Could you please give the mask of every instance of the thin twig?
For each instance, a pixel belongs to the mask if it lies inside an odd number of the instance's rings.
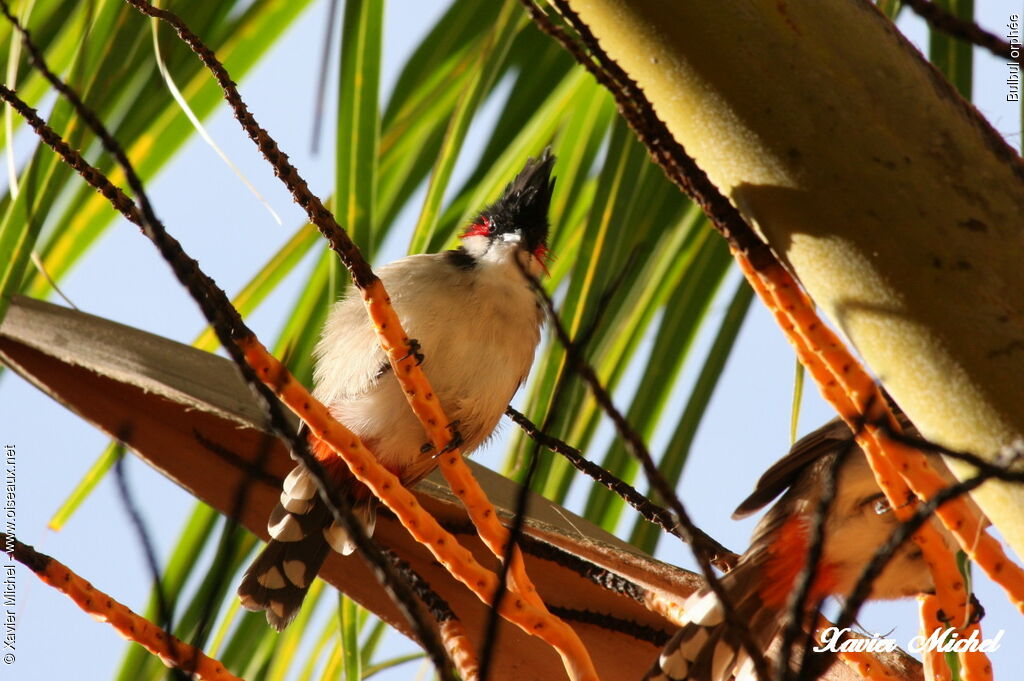
[[[484,634],[480,670],[480,681],[488,681],[497,641],[500,605],[508,593],[508,578],[514,554],[519,545],[527,514],[531,485],[538,466],[539,454],[539,445],[535,443],[531,450],[532,454],[525,477],[517,493],[515,512],[512,525],[502,561],[502,569],[499,574],[498,588],[492,601]]]
[[[835,626],[841,630],[850,626],[855,621],[860,609],[869,596],[874,581],[894,557],[898,548],[929,520],[939,506],[970,492],[989,480],[998,477],[991,471],[986,471],[941,490],[926,502],[920,504],[908,520],[895,528],[885,543],[878,547],[871,559],[866,565],[853,589],[846,599]],[[817,678],[831,664],[831,653],[819,654],[812,657],[805,650],[804,678],[811,679]]]
[[[530,449],[531,454],[526,474],[517,492],[515,513],[508,543],[505,548],[503,559],[503,568],[500,575],[498,589],[494,598],[485,631],[480,679],[484,681],[488,681],[498,630],[498,608],[507,591],[508,581],[508,571],[511,565],[513,551],[517,549],[523,530],[531,489],[538,465],[540,451],[540,443],[535,441]],[[544,422],[548,426],[562,399],[566,388],[566,382],[560,380],[554,390]],[[534,281],[522,264],[516,260],[521,272],[528,282]]]
[[[141,218],[134,203],[122,190],[111,183],[102,172],[92,166],[56,132],[45,123],[35,110],[17,96],[15,92],[0,83],[0,98],[22,116],[39,138],[59,155],[65,163],[85,179],[87,183],[101,194],[123,215],[130,221],[141,226]]]
[[[905,5],[909,7],[926,21],[929,25],[954,37],[984,48],[988,50],[995,55],[1015,62],[1019,64],[1024,63],[1021,53],[1021,44],[1012,45],[995,34],[983,29],[976,23],[964,20],[937,4],[928,0],[903,0]]]
[[[683,612],[677,603],[669,603],[661,594],[591,561],[576,555],[556,545],[524,533],[518,540],[525,554],[547,562],[553,563],[608,591],[632,600],[664,618],[673,624],[679,625],[682,621]],[[471,535],[476,531],[471,523],[446,523],[444,527],[454,534]],[[681,601],[704,586],[694,574],[687,593],[678,595]]]
[[[552,0],[559,12],[572,26],[579,36],[580,43],[558,26],[531,0],[521,0],[539,27],[558,41],[613,95],[623,116],[669,179],[683,190],[706,214],[715,228],[733,248],[747,256],[757,268],[777,261],[769,246],[760,239],[734,206],[722,194],[669,131],[666,125],[657,115],[639,87],[618,64],[605,53],[589,29],[565,0]]]
[[[611,301],[618,292],[626,277],[639,258],[639,251],[642,244],[638,243],[631,251],[625,262],[602,292],[594,305],[595,312],[588,326],[578,331],[576,340],[577,345],[581,348],[586,348],[603,321],[605,314],[612,308]]]
[[[164,589],[159,564],[149,531],[128,486],[124,468],[125,457],[122,452],[115,461],[114,468],[117,489],[126,513],[142,547],[147,568],[153,581],[153,588],[156,597],[158,624],[167,635],[167,643],[172,658],[178,659],[179,655],[173,634],[173,612]],[[198,660],[195,654],[198,650],[193,647],[191,656],[172,669],[173,675],[184,681],[195,671]],[[125,448],[128,437],[122,434],[117,437]]]
[[[64,292],[56,281],[52,278],[37,250],[30,251],[30,259],[37,270],[57,295],[73,310],[80,311],[80,309]]]
[[[732,631],[736,634],[744,649],[753,661],[759,678],[763,680],[768,678],[767,667],[762,651],[758,649],[746,624],[739,617],[711,564],[715,549],[703,543],[696,527],[690,518],[678,496],[656,465],[641,436],[617,408],[593,368],[582,355],[579,348],[569,336],[555,308],[552,300],[542,285],[523,268],[521,269],[537,293],[547,313],[556,337],[565,350],[569,364],[588,386],[597,403],[611,420],[629,452],[640,462],[651,488],[658,493],[674,513],[686,540],[689,544],[708,586],[721,602],[725,619]]]
[[[467,633],[461,621],[444,599],[430,587],[429,583],[406,562],[389,550],[387,555],[392,565],[404,578],[436,621],[444,644],[459,674],[462,681],[480,681],[480,665]]]
[[[886,437],[895,441],[923,451],[933,452],[969,464],[992,479],[1010,483],[1024,484],[1024,470],[1012,470],[1008,468],[1024,455],[1024,447],[1020,444],[1007,448],[1008,456],[1004,456],[1004,460],[994,463],[973,453],[951,449],[929,441],[913,437],[905,433],[897,432],[885,425],[880,429]]]
[[[512,556],[512,549],[517,546],[522,534],[531,489],[538,465],[541,443],[539,439],[535,438],[526,475],[518,491],[515,514],[509,543],[506,549],[505,561],[498,592],[487,625],[485,640],[485,655],[481,670],[481,681],[486,681],[492,655],[492,649],[497,633],[497,607],[505,592],[508,566]],[[609,302],[625,279],[636,258],[638,250],[634,249],[623,266],[600,297],[596,312],[589,327],[581,332],[578,338],[577,348],[585,347],[600,324]],[[559,380],[549,404],[542,429],[538,429],[524,416],[509,406],[505,413],[512,412],[532,427],[536,433],[548,430],[568,387],[568,383],[563,375]],[[539,285],[521,264],[517,262],[523,275],[533,287]]]
[[[668,533],[686,541],[685,533],[669,510],[656,504],[639,492],[631,485],[597,464],[583,457],[580,451],[556,437],[542,431],[522,413],[510,406],[506,410],[506,415],[523,430],[526,435],[538,442],[547,449],[560,455],[570,462],[576,469],[587,475],[617,495],[636,510],[644,519],[659,526]],[[740,557],[725,547],[697,527],[695,532],[702,542],[712,550],[711,563],[725,572],[733,568]]]
[[[239,480],[230,511],[225,517],[223,529],[211,565],[221,567],[217,570],[212,570],[206,581],[211,584],[209,593],[218,594],[231,575],[230,557],[234,554],[241,537],[239,520],[249,500],[253,482],[258,479],[254,474],[261,473],[266,476],[266,466],[269,460],[275,438],[272,434],[264,432],[260,438],[259,448],[253,462],[245,464],[246,474]],[[191,644],[199,650],[205,648],[206,640],[211,632],[215,614],[219,605],[214,598],[210,598],[204,603]],[[236,455],[237,460],[243,459]],[[280,482],[275,481],[279,487]]]
[[[392,551],[388,550],[384,554],[396,571],[404,576],[418,597],[438,623],[442,623],[452,619],[458,619],[451,607],[429,584],[422,576],[413,569],[409,563]]]
[[[795,643],[807,620],[807,602],[811,592],[824,551],[826,523],[838,490],[838,474],[841,467],[855,445],[853,437],[838,450],[833,460],[825,469],[821,482],[821,495],[816,503],[810,527],[808,552],[806,560],[794,582],[796,588],[791,591],[788,602],[780,651],[775,667],[775,680],[782,681],[791,677],[789,665]],[[817,607],[814,616],[810,618],[811,623],[817,620]]]

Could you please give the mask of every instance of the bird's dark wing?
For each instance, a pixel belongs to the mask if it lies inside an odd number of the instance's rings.
[[[850,441],[852,434],[847,425],[838,417],[797,441],[786,455],[767,470],[758,481],[754,491],[737,507],[732,516],[735,519],[743,518],[763,508],[790,487],[801,472],[810,464]]]

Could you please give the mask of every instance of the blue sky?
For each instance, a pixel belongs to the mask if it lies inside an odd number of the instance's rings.
[[[60,534],[45,530],[49,518],[107,442],[106,437],[9,372],[0,385],[3,442],[17,447],[18,538],[72,566],[78,573],[140,612],[151,587],[142,551],[119,502],[111,479],[104,483]],[[733,508],[750,490],[763,469],[787,449],[794,356],[768,314],[755,304],[697,437],[679,492],[698,524],[729,547],[745,548],[754,521],[734,522],[728,519]],[[277,224],[204,143],[195,138],[150,187],[157,212],[185,247],[228,292],[236,290],[250,275],[254,263],[261,263],[282,244],[304,217],[223,107],[208,123],[209,131],[283,218],[284,227]],[[151,245],[123,220],[63,283],[64,292],[83,310],[188,343],[203,325],[196,307],[173,279]],[[17,661],[10,667],[0,665],[0,677],[28,681],[66,677],[86,679],[109,679],[127,645],[112,629],[85,616],[71,602],[22,569],[18,575]],[[322,197],[331,190],[333,167],[329,154],[310,155],[311,111],[326,3],[321,0],[300,20],[258,69],[242,82],[242,94],[262,125],[269,130]],[[138,460],[129,460],[128,473],[160,555],[165,558],[194,500]],[[397,3],[388,4],[383,92],[387,93],[406,54],[445,6],[443,2]],[[979,109],[1019,148],[1020,108],[1002,101],[1006,71],[1000,60],[976,50],[976,99]],[[1004,650],[995,654],[996,678],[1009,678],[1012,652],[1020,649],[1024,626],[1000,593],[982,580],[979,592],[989,612],[985,631],[1007,628]],[[915,632],[916,608],[912,601],[870,607],[861,621],[869,631],[886,632],[903,643]],[[247,321],[261,338],[275,338],[282,312],[299,284],[295,277]],[[1019,2],[980,0],[981,23],[997,32]],[[832,414],[809,386],[801,419],[802,432],[824,423]],[[657,557],[687,567],[693,566],[686,547],[663,540]],[[496,104],[492,102],[472,129],[468,149],[483,142]],[[906,15],[899,26],[920,46],[925,35],[921,21]],[[499,439],[476,457],[486,465],[498,465],[505,447]],[[690,367],[679,383],[678,412],[695,374]],[[720,476],[722,455],[737,462],[730,476]],[[407,650],[412,645],[397,636],[388,639],[388,648]],[[655,452],[666,442],[669,432],[658,432],[651,444]],[[385,260],[404,254],[404,244],[394,242]],[[415,670],[407,666],[386,678],[409,678]],[[322,149],[333,149],[331,126],[326,128]],[[722,316],[727,300],[718,300],[712,314]],[[710,339],[701,337],[695,356],[701,356]],[[403,222],[411,233],[415,217],[410,213]],[[237,245],[246,243],[243,260]]]

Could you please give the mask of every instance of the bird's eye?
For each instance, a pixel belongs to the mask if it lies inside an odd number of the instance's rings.
[[[878,493],[862,499],[859,503],[860,508],[870,507],[876,515],[882,515],[890,511],[891,509],[887,499],[883,493]]]

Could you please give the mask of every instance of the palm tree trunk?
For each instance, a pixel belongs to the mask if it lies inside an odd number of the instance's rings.
[[[1024,434],[1024,171],[1020,158],[873,5],[865,0],[753,0],[723,3],[647,0],[568,0],[604,48],[638,84],[675,137],[796,274],[829,319],[851,341],[876,376],[927,437],[943,445],[989,457]],[[1024,488],[987,483],[975,497],[1020,557],[1024,557]]]

